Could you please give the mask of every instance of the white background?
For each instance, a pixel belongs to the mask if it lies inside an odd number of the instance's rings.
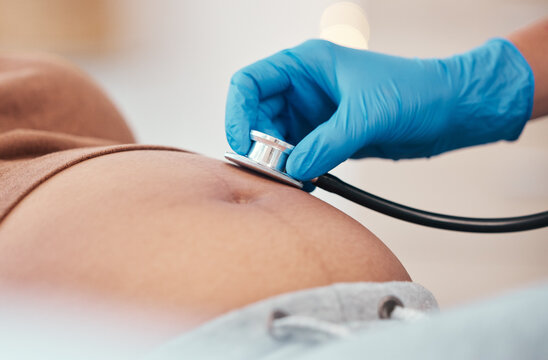
[[[73,60],[95,77],[119,106],[142,143],[173,145],[220,159],[228,147],[224,134],[224,103],[230,75],[237,69],[279,50],[318,36],[321,13],[333,0],[232,0],[228,1],[120,0],[115,2],[119,29],[122,33],[119,51],[101,56],[72,56]],[[519,215],[548,209],[548,120],[528,124],[518,143],[503,143],[458,151],[431,159],[394,162],[371,159],[347,162],[334,172],[347,181],[375,194],[409,205],[429,210],[468,216],[504,216]],[[532,282],[548,278],[548,229],[502,235],[465,234],[425,228],[389,218],[317,190],[316,195],[354,217],[381,238],[401,260],[415,281],[423,284],[436,295],[442,306],[449,306]],[[366,8],[371,28],[370,50],[406,56],[446,56],[467,50],[494,36],[502,36],[521,26],[548,14],[548,2],[541,0],[464,0],[457,1],[424,0],[373,0],[357,2]]]

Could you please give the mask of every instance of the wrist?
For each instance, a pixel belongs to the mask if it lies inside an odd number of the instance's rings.
[[[507,40],[498,38],[488,41],[483,45],[468,52],[444,60],[450,72],[452,81],[455,85],[457,99],[451,121],[457,128],[457,133],[463,133],[465,138],[463,146],[468,146],[492,142],[500,140],[516,140],[521,133],[525,124],[531,115],[533,105],[534,81],[532,70],[516,47]]]
[[[546,65],[548,62],[548,17],[517,31],[515,31],[506,38],[517,48],[532,70],[534,77],[535,84],[533,109],[531,118],[540,117],[544,115],[548,115],[548,68]]]

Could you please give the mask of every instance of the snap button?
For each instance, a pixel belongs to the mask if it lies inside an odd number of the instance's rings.
[[[290,315],[286,312],[282,310],[277,309],[277,310],[272,311],[269,318],[267,328],[268,328],[268,332],[272,338],[276,339],[277,340],[285,340],[289,337],[287,334],[283,335],[279,333],[280,332],[275,330],[274,323],[275,321],[289,316]]]
[[[403,303],[400,299],[395,296],[391,295],[390,295],[381,299],[379,303],[378,310],[378,315],[380,319],[389,319],[396,306],[404,307]]]

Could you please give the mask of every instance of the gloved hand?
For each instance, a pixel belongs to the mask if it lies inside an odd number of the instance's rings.
[[[246,67],[236,73],[231,80],[226,107],[226,134],[230,145],[238,154],[246,154],[250,146],[249,131],[254,128],[297,145],[287,160],[286,169],[289,175],[301,180],[307,180],[325,173],[348,158],[375,157],[395,159],[432,156],[453,149],[501,140],[516,140],[531,114],[534,88],[533,73],[515,46],[503,39],[495,39],[469,52],[444,59],[411,59],[342,47],[323,40],[310,40],[294,48],[283,51]]]

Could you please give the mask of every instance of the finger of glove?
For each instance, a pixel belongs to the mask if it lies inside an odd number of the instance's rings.
[[[287,173],[298,180],[309,180],[326,173],[333,168],[350,157],[356,151],[359,146],[349,137],[347,119],[340,107],[329,120],[319,126],[311,132],[298,144],[290,155],[286,164]]]
[[[369,157],[382,158],[395,160],[415,158],[428,157],[437,154],[431,150],[436,147],[436,142],[415,143],[403,144],[394,144],[374,145],[366,146],[360,149],[350,157],[355,159]]]
[[[355,159],[366,158],[366,157],[381,158],[391,158],[384,149],[380,146],[374,145],[369,145],[371,146],[367,146],[360,149],[349,158]]]
[[[304,181],[303,184],[302,190],[307,192],[309,193],[313,192],[316,188],[316,186],[310,181]]]
[[[286,101],[283,95],[275,95],[261,101],[259,105],[259,112],[264,116],[268,118],[272,119],[280,114],[286,105]]]
[[[276,95],[261,101],[259,105],[258,118],[254,129],[265,133],[280,139],[284,139],[285,132],[281,131],[280,124],[277,124],[277,119],[278,115],[282,112],[285,107],[285,98],[281,95]]]
[[[290,87],[291,82],[287,73],[284,68],[290,64],[288,57],[280,52],[268,58],[261,60],[242,69],[234,74],[231,80],[227,97],[225,121],[225,127],[227,139],[232,149],[240,154],[246,154],[251,144],[249,133],[252,128],[256,125],[259,115],[259,106],[261,101],[273,95],[281,93]]]

